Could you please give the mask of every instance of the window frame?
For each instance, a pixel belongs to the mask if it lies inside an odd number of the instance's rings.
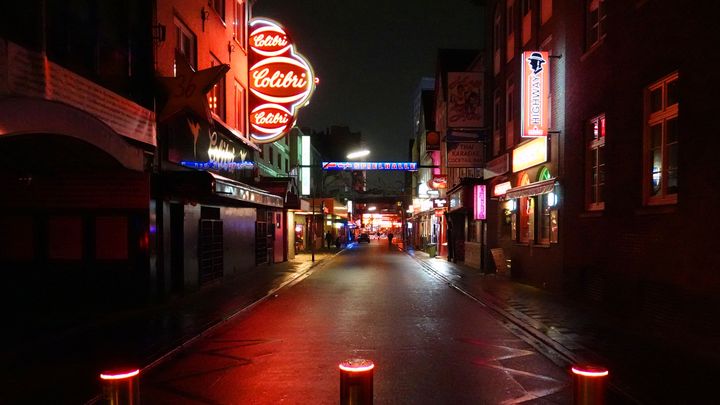
[[[247,47],[247,2],[244,0],[234,0],[234,6],[233,10],[234,14],[233,27],[233,38],[240,46],[243,51],[246,51]],[[241,14],[238,13],[239,10],[243,10]]]
[[[606,35],[607,12],[606,7],[605,0],[585,0],[585,10],[584,14],[585,18],[585,35],[586,51],[589,50],[598,45],[602,42]],[[597,7],[596,11],[591,10],[592,4],[597,1]],[[593,32],[597,31],[595,40],[591,40],[591,32]],[[593,14],[597,14],[597,22],[592,22]]]
[[[208,7],[213,10],[223,23],[225,23],[225,0],[208,0]]]
[[[643,144],[643,204],[648,206],[677,204],[678,192],[670,193],[668,189],[669,167],[668,139],[667,122],[679,119],[679,100],[669,106],[667,102],[668,84],[673,83],[677,84],[680,76],[677,71],[668,75],[646,87],[644,94],[644,108],[645,114]],[[651,130],[655,125],[661,125],[661,154],[660,191],[656,196],[651,194],[651,183],[653,175],[653,164]],[[661,108],[657,111],[651,111],[651,95],[653,90],[661,89]],[[679,148],[679,135],[677,140],[671,144]],[[676,165],[675,170],[679,171],[679,163],[675,161]]]
[[[184,56],[187,62],[192,68],[193,70],[197,71],[198,66],[197,61],[197,37],[191,29],[176,16],[175,15],[174,21],[176,36],[175,50]],[[188,43],[191,49],[188,53],[184,51],[181,46],[184,42],[180,41],[181,34],[185,36],[189,39]]]
[[[606,186],[607,162],[605,155],[606,135],[606,115],[603,113],[595,116],[586,122],[586,195],[585,201],[587,211],[602,211],[605,207],[604,193],[600,193],[600,189],[605,190]],[[597,129],[598,133],[595,135],[595,125],[598,125]],[[601,158],[602,151],[602,164],[600,164]],[[592,162],[597,162],[596,166]],[[593,179],[598,179],[594,183]]]

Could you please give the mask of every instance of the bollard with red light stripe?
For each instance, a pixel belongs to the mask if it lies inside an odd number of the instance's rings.
[[[100,378],[102,383],[104,403],[110,405],[136,405],[140,403],[139,398],[139,374],[140,370],[136,368],[124,369],[109,370],[101,373]]]
[[[601,405],[605,404],[605,398],[606,382],[609,375],[608,369],[597,365],[576,365],[571,368],[573,374],[574,396],[574,404],[579,405]]]
[[[371,405],[373,402],[373,386],[374,364],[371,360],[354,358],[346,360],[339,365],[340,373],[340,405]]]

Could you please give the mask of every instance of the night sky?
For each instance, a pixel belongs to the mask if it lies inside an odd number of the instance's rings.
[[[407,160],[408,142],[412,135],[412,96],[422,76],[434,76],[437,48],[464,48],[481,49],[483,44],[481,22],[484,10],[469,0],[388,0],[377,2],[338,0],[256,0],[252,16],[272,18],[283,24],[296,43],[298,51],[310,61],[320,82],[308,106],[299,111],[298,126],[321,130],[331,125],[348,125],[352,131],[361,131],[372,153],[368,160]]]

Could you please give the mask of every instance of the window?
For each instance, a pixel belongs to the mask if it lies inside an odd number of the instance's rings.
[[[495,156],[499,155],[502,150],[504,150],[504,140],[502,136],[502,122],[503,120],[501,107],[502,101],[501,93],[501,89],[496,89],[494,93],[493,123],[493,155]]]
[[[504,38],[503,33],[501,26],[502,18],[500,5],[498,4],[495,9],[494,23],[493,40],[493,60],[494,72],[496,75],[500,72],[501,56],[501,49],[502,39]]]
[[[515,9],[513,0],[508,0],[506,11],[506,63],[512,60],[514,56],[515,41],[514,28],[514,17]]]
[[[537,221],[538,225],[537,234],[537,243],[539,244],[548,245],[551,240],[551,234],[552,230],[551,221],[551,213],[554,209],[556,199],[554,191],[539,195],[536,197],[537,201]],[[550,180],[552,177],[548,167],[542,167],[539,172],[538,177],[538,181]]]
[[[589,210],[600,210],[604,209],[605,170],[605,145],[606,121],[604,115],[600,115],[589,120],[586,130],[587,147],[586,180],[587,187],[586,192],[586,208]]]
[[[522,24],[522,44],[525,45],[528,43],[532,35],[531,29],[532,29],[532,12],[531,0],[521,0]]]
[[[605,34],[606,15],[605,0],[586,0],[586,49],[590,49],[601,41]]]
[[[678,93],[678,73],[676,72],[657,82],[648,87],[645,93],[645,102],[646,120],[644,140],[644,202],[649,205],[666,204],[672,204],[677,202],[678,185],[678,150],[679,138],[678,115],[679,106]]]
[[[514,143],[514,122],[515,110],[514,95],[515,91],[514,82],[513,78],[509,78],[506,83],[506,148],[511,148]]]
[[[95,258],[99,260],[124,260],[128,259],[128,224],[127,217],[121,216],[100,216],[95,219]]]
[[[224,0],[208,0],[208,4],[217,14],[224,22],[225,19],[225,7]]]
[[[245,89],[236,79],[235,83],[234,94],[234,99],[235,127],[243,136],[247,136],[245,125],[246,111],[246,106]]]
[[[541,23],[543,24],[547,22],[549,20],[552,15],[552,9],[553,1],[551,0],[541,0]]]
[[[224,121],[226,120],[225,85],[225,77],[224,76],[216,83],[208,94],[208,102],[211,112],[216,115]],[[211,54],[211,66],[219,66],[221,63],[215,56]]]
[[[190,29],[177,18],[175,18],[176,40],[176,50],[185,57],[186,61],[193,69],[197,70],[196,43],[196,36]]]
[[[234,34],[234,39],[240,44],[243,49],[245,49],[246,37],[246,27],[247,23],[246,10],[246,4],[244,0],[236,0],[234,4],[234,20],[233,24]]]
[[[519,231],[519,242],[527,244],[534,239],[535,213],[535,199],[532,197],[522,197],[518,199],[518,204],[517,208],[519,212],[519,226],[517,227]],[[528,173],[523,173],[517,186],[522,186],[530,184]]]

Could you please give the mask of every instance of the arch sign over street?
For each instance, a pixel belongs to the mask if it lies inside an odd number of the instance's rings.
[[[249,99],[250,137],[256,143],[261,144],[273,142],[283,137],[295,124],[298,109],[308,104],[310,96],[315,86],[315,76],[309,63],[303,56],[296,52],[295,46],[290,37],[279,23],[265,18],[253,18],[250,22],[249,46],[250,50],[249,59]]]

